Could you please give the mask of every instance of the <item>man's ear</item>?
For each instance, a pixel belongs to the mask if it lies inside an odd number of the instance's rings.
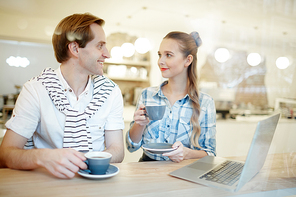
[[[78,43],[74,42],[72,42],[68,44],[68,47],[70,54],[76,57],[78,56],[79,48]]]
[[[187,67],[191,64],[193,60],[193,56],[192,55],[188,55],[186,58],[186,61],[184,66]]]

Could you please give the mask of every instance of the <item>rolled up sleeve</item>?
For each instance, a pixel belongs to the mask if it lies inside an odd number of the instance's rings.
[[[38,96],[35,90],[31,85],[31,82],[27,82],[23,87],[21,92],[18,98],[12,115],[9,121],[7,121],[5,125],[7,128],[12,130],[18,134],[28,139],[32,136],[36,129],[40,120],[40,110],[38,104],[38,99],[37,101]]]
[[[140,148],[142,146],[143,142],[143,137],[140,142],[136,143],[132,141],[129,134],[130,130],[134,124],[135,123],[134,119],[130,124],[129,130],[127,131],[126,136],[126,146],[129,152],[134,152]],[[143,102],[143,96],[142,93],[138,100],[135,111],[137,111],[137,110],[139,107]]]
[[[201,133],[199,139],[199,143],[201,147],[200,151],[201,150],[204,150],[208,155],[212,156],[216,156],[216,110],[214,100],[210,97],[204,96],[207,97],[203,99],[203,102],[201,106],[202,114],[200,121]]]
[[[129,130],[126,134],[126,146],[129,152],[133,152],[139,149],[142,145],[143,140],[139,141],[141,142],[136,143],[131,140],[129,133]],[[130,129],[134,123],[134,121],[132,121],[131,124]]]

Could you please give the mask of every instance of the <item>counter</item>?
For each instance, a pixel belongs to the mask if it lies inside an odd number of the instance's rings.
[[[216,136],[217,146],[217,155],[222,157],[235,156],[246,156],[254,134],[258,121],[253,118],[243,120],[217,120],[217,132]],[[280,119],[278,124],[276,130],[269,152],[270,154],[275,153],[281,153],[296,152],[296,145],[294,142],[296,138],[296,121],[287,119]]]

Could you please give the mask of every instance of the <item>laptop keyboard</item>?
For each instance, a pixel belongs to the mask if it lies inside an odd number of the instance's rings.
[[[216,167],[212,170],[198,178],[210,181],[219,183],[230,186],[234,184],[239,178],[244,165],[245,164],[241,163],[233,161],[226,161]]]

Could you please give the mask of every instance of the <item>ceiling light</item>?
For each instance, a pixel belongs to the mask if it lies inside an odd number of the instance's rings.
[[[229,58],[230,57],[230,53],[229,53],[228,49],[224,48],[218,48],[215,52],[215,58],[218,62],[222,63],[226,62]]]
[[[6,59],[6,64],[7,62],[9,66],[22,67],[27,67],[30,63],[30,62],[26,57],[22,57],[18,56],[17,57],[11,56],[10,57]]]
[[[280,69],[286,69],[290,64],[289,59],[286,57],[280,57],[278,58],[277,58],[276,62],[276,66]]]
[[[138,53],[143,54],[144,54],[150,50],[151,49],[151,45],[148,39],[146,38],[138,38],[135,42],[135,49]]]
[[[124,57],[129,57],[133,56],[135,52],[135,48],[133,44],[131,43],[124,43],[123,45],[122,43],[121,49]]]
[[[256,53],[250,53],[247,58],[247,60],[248,64],[252,66],[256,66],[260,64],[261,62],[261,58],[260,54]]]

